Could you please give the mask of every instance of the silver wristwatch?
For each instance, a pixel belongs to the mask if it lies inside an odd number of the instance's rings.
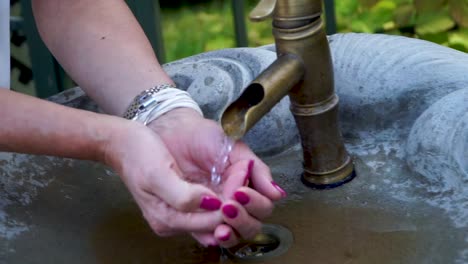
[[[128,119],[140,122],[146,125],[159,117],[176,108],[190,108],[198,112],[203,117],[203,112],[195,101],[193,100],[188,92],[178,89],[171,85],[163,84],[144,91],[137,96],[134,99],[123,116]]]
[[[137,116],[148,111],[161,102],[152,96],[162,90],[169,88],[176,88],[175,86],[168,84],[162,84],[146,90],[142,92],[134,98],[130,105],[124,113],[123,117],[130,120],[134,120]]]

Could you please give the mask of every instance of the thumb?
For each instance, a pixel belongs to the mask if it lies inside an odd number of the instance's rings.
[[[192,183],[185,180],[181,176],[173,159],[164,166],[158,168],[157,175],[152,175],[149,186],[151,189],[149,192],[157,196],[176,210],[184,212],[193,212],[198,211],[201,209],[211,211],[218,210],[221,206],[222,202],[214,191],[203,185],[202,184]]]

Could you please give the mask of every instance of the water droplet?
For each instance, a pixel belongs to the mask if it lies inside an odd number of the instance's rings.
[[[223,140],[223,145],[216,160],[215,161],[211,170],[211,183],[214,187],[215,186],[219,185],[222,181],[222,176],[228,164],[229,158],[229,156],[233,148],[234,144],[234,140],[226,136],[225,136]]]

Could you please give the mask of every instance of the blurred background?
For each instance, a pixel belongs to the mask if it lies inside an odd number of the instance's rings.
[[[248,20],[248,13],[259,2],[255,0],[128,0],[127,2],[147,33],[161,61],[169,62],[203,52],[240,46],[254,47],[273,43],[270,20],[255,24]],[[468,52],[468,0],[325,0],[327,30],[328,34],[350,32],[381,33],[399,35],[427,40],[465,52]],[[76,85],[70,80],[40,41],[31,18],[30,0],[11,0],[12,89],[18,91],[40,97],[46,97]]]

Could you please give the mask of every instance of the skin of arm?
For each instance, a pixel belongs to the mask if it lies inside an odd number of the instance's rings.
[[[103,161],[104,147],[110,139],[112,133],[116,134],[122,129],[127,126],[127,122],[118,118],[70,108],[10,91],[6,89],[0,89],[0,110],[1,116],[0,143],[0,151],[50,155],[98,161]]]
[[[150,43],[130,10],[123,0],[34,0],[32,1],[36,22],[41,36],[48,47],[64,68],[88,95],[107,113],[121,116],[134,97],[142,91],[159,84],[167,83],[172,84],[173,82],[162,69],[158,62]]]

